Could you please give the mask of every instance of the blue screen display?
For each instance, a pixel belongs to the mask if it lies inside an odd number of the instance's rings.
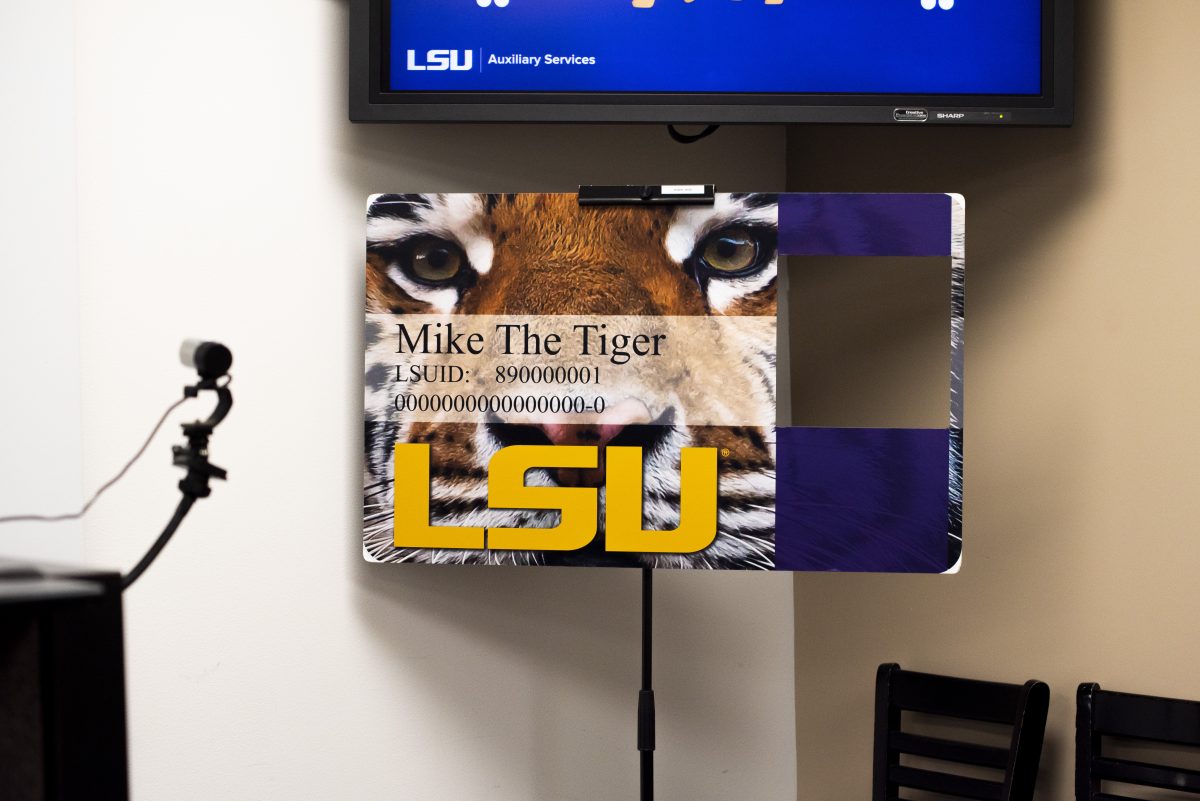
[[[1037,95],[1041,93],[1042,0],[386,0],[388,13],[385,89],[392,91],[783,93]]]

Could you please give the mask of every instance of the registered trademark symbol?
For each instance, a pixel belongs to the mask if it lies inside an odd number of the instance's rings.
[[[723,448],[720,450],[720,454],[724,459],[724,457],[728,457],[730,454],[730,450],[727,448]]]

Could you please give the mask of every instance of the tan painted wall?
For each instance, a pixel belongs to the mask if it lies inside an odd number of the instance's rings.
[[[869,798],[873,676],[877,663],[894,660],[908,667],[1014,681],[1041,677],[1053,690],[1039,798],[1072,798],[1074,691],[1080,681],[1095,680],[1113,689],[1200,698],[1200,324],[1200,1],[1080,0],[1078,122],[1072,130],[997,130],[793,129],[788,142],[792,190],[958,191],[968,198],[965,565],[958,577],[802,575],[795,580],[799,799],[829,801]],[[863,391],[907,393],[904,385],[875,386]]]

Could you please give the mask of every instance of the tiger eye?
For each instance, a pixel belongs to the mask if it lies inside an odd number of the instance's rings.
[[[443,282],[454,278],[463,266],[463,256],[457,248],[447,242],[431,241],[417,246],[412,252],[412,270],[418,278],[431,282]]]
[[[737,272],[748,269],[756,262],[758,255],[758,245],[756,240],[746,229],[730,229],[711,235],[703,251],[702,257],[706,265],[714,270],[725,272]]]

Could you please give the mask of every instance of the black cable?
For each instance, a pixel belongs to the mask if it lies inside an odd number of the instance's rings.
[[[122,577],[121,584],[122,591],[127,590],[145,571],[153,562],[169,541],[197,499],[190,495],[184,495],[181,499],[172,518],[159,536],[142,558],[129,573]]]
[[[670,137],[675,141],[682,144],[690,144],[701,140],[713,134],[721,126],[714,124],[707,125],[704,130],[697,134],[684,134],[678,131],[675,125],[669,123],[667,127]]]

